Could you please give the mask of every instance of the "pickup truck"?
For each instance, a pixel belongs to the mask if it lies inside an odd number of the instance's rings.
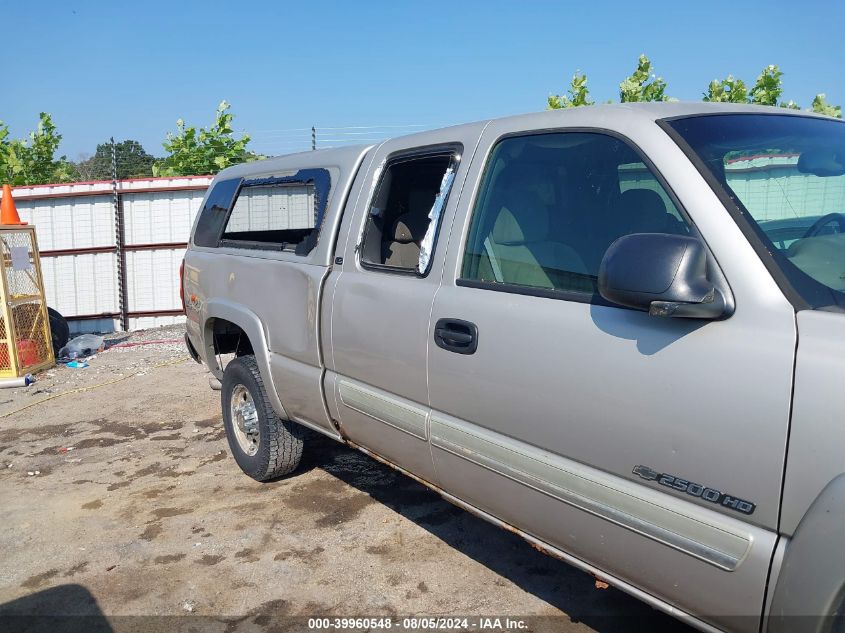
[[[523,115],[423,132],[367,146],[312,151],[234,166],[216,175],[196,220],[181,272],[189,352],[222,382],[222,418],[233,458],[248,476],[264,481],[296,470],[308,428],[368,454],[429,486],[451,502],[523,536],[535,546],[705,631],[824,631],[841,627],[845,586],[845,421],[840,407],[845,369],[845,123],[827,117],[756,106],[672,103],[599,106]]]

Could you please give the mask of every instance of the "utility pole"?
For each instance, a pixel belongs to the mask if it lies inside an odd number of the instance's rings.
[[[317,149],[316,148],[316,130],[315,126],[312,126],[311,131],[311,146],[312,151]]]

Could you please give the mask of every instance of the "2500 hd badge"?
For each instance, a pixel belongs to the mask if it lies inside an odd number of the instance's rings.
[[[659,484],[687,494],[691,496],[701,498],[709,502],[723,506],[750,516],[756,508],[756,504],[703,485],[683,479],[674,475],[659,472],[647,466],[636,465],[631,472],[648,481],[655,481]]]

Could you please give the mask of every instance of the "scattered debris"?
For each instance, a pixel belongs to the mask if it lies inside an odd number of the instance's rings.
[[[0,388],[7,388],[28,387],[36,381],[31,374],[26,374],[25,376],[16,378],[11,378],[0,380]]]
[[[184,601],[182,605],[182,609],[187,612],[190,613],[194,611],[196,607],[195,602],[191,600],[186,600],[188,601]]]
[[[103,350],[104,346],[104,337],[91,334],[84,334],[71,339],[59,352],[59,359],[70,359],[85,358]]]
[[[597,589],[604,590],[608,589],[610,585],[602,580],[596,579],[595,582],[595,588]]]
[[[120,348],[126,348],[150,345],[173,344],[183,344],[183,339],[179,338],[174,338],[170,339],[164,339],[146,340],[123,343],[119,343],[107,346],[107,349]]]
[[[117,567],[117,565],[112,565],[108,567],[104,570],[108,572],[111,571]]]
[[[72,447],[63,447],[59,448],[57,452],[61,454],[63,454],[74,450],[75,447],[71,446]]]
[[[73,360],[67,363],[67,367],[72,368],[78,368],[83,369],[89,367],[88,361]]]
[[[28,471],[27,474],[29,476],[35,476],[40,475],[40,471],[38,470],[34,470],[36,471]]]

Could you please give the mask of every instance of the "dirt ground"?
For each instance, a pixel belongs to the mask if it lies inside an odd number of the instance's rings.
[[[113,347],[97,355],[86,369],[56,368],[42,374],[32,387],[0,391],[0,615],[85,615],[100,618],[67,630],[154,630],[157,623],[191,623],[191,630],[260,631],[307,628],[307,616],[451,616],[528,618],[528,628],[571,631],[688,630],[682,625],[612,588],[598,590],[592,577],[536,551],[521,539],[448,504],[430,490],[359,453],[322,436],[309,435],[303,464],[293,476],[261,485],[242,474],[229,454],[220,412],[219,393],[209,389],[207,372],[188,358],[181,342],[149,343],[181,339],[183,328],[172,327],[126,335],[111,335],[111,344],[148,343],[130,347]],[[29,620],[11,618],[6,626],[26,630]],[[144,620],[136,616],[184,616]]]

